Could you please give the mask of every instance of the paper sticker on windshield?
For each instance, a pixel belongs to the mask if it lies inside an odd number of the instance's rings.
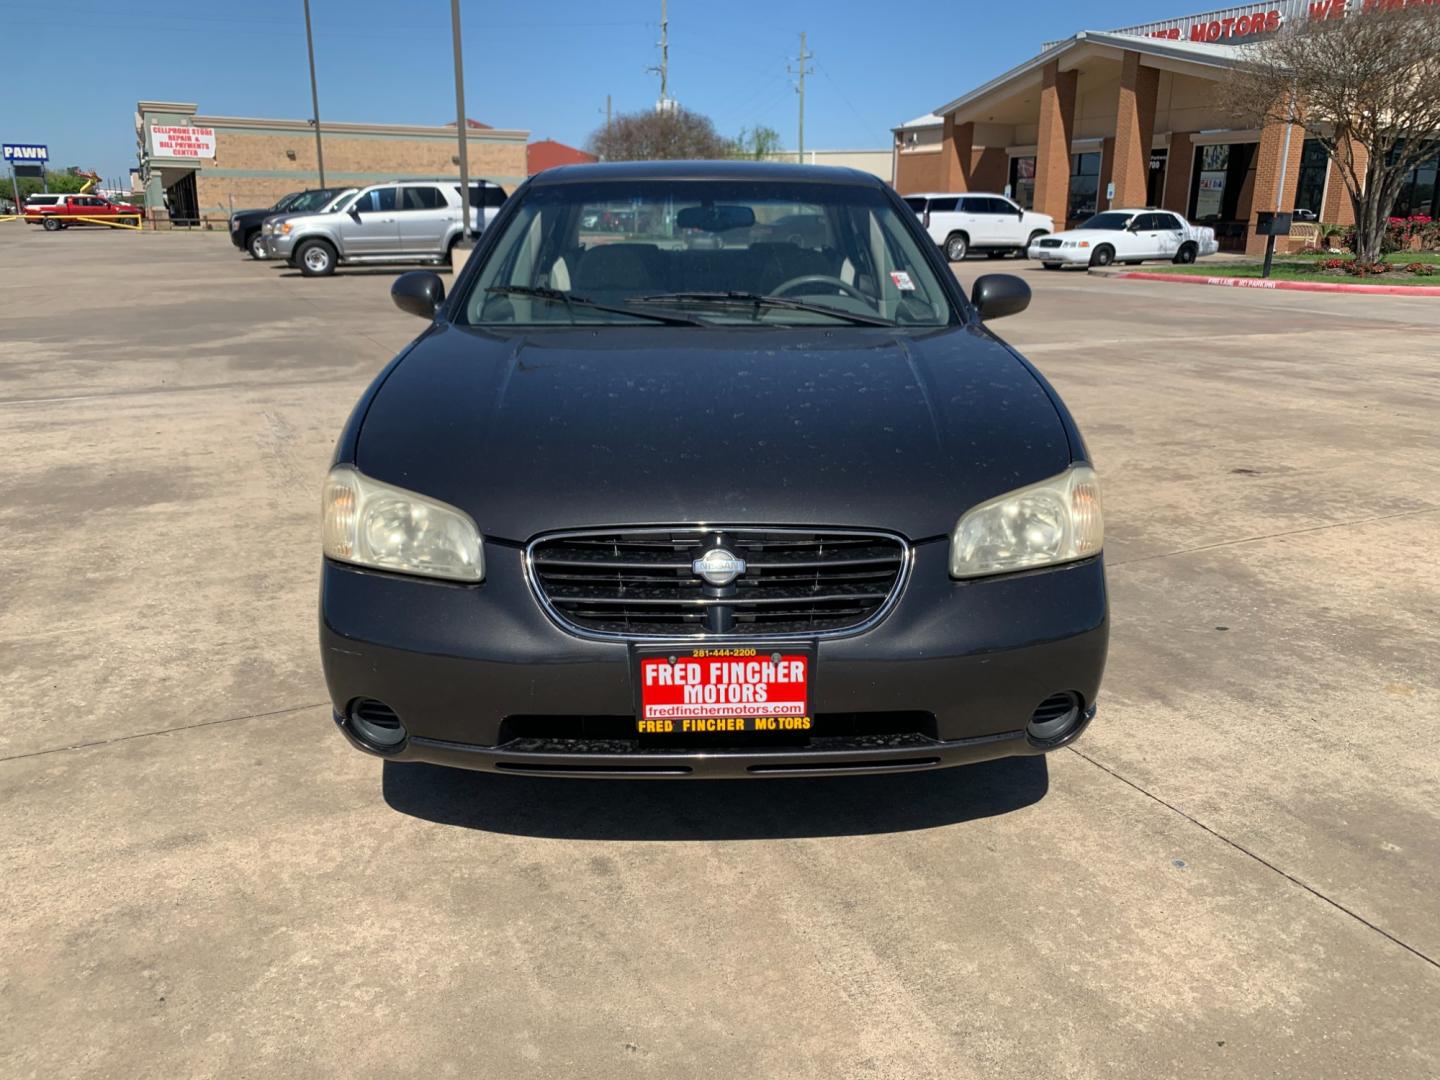
[[[890,276],[896,288],[902,291],[915,291],[915,286],[907,271],[891,271]]]

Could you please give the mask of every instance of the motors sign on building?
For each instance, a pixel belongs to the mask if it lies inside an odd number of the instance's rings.
[[[37,164],[48,161],[48,147],[44,145],[28,144],[14,144],[4,143],[3,148],[3,157],[8,163]]]
[[[216,136],[214,128],[187,126],[150,125],[151,155],[157,157],[203,159],[215,158]]]

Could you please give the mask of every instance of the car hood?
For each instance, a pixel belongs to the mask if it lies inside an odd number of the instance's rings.
[[[367,475],[447,501],[470,513],[486,536],[521,541],[550,530],[625,525],[699,523],[853,526],[893,530],[915,540],[946,534],[966,507],[1064,470],[1072,458],[1064,424],[1041,382],[1004,345],[976,326],[917,335],[880,330],[731,330],[657,327],[580,329],[503,336],[442,323],[420,339],[376,392],[360,430],[354,462]]]
[[[1043,239],[1078,240],[1083,239],[1097,242],[1108,238],[1112,239],[1117,236],[1125,234],[1122,230],[1084,229],[1072,229],[1052,233]]]

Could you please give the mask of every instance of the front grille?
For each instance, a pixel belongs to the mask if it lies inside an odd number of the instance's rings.
[[[1061,247],[1062,241],[1055,239],[1042,239],[1038,241],[1038,246],[1042,248],[1057,248]]]
[[[899,537],[883,533],[741,528],[666,528],[559,534],[535,541],[528,550],[533,581],[544,602],[561,622],[577,632],[628,637],[663,637],[804,635],[854,630],[882,616],[899,591],[907,564],[907,547]],[[692,570],[695,559],[718,547],[745,561],[745,571],[724,586],[710,585]]]

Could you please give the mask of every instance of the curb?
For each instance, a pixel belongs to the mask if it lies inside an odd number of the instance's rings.
[[[1302,282],[1268,279],[1126,271],[1109,273],[1102,276],[1117,278],[1239,288],[1315,292],[1434,297],[1440,297],[1440,286],[1417,286],[1354,284],[1318,282]]]

